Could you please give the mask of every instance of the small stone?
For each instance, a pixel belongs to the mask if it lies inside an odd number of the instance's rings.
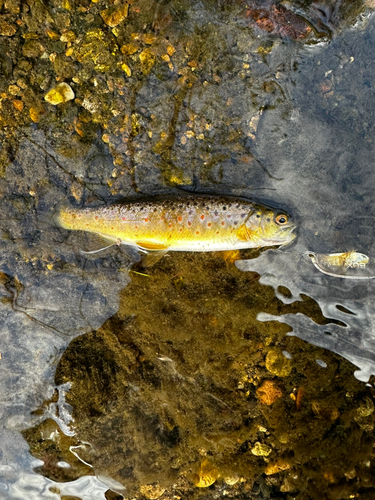
[[[223,478],[225,483],[230,486],[232,486],[236,484],[239,480],[240,479],[238,475],[234,473],[231,473]]]
[[[138,51],[139,49],[139,47],[135,45],[131,44],[126,44],[121,47],[121,52],[126,55],[131,55]]]
[[[12,95],[19,95],[20,91],[20,88],[16,85],[10,85],[8,88],[8,92]]]
[[[32,39],[28,39],[24,44],[22,48],[22,52],[23,56],[31,58],[39,58],[44,52],[44,46],[38,40]]]
[[[14,35],[16,32],[16,28],[12,25],[7,22],[2,18],[0,16],[0,35],[2,36],[6,36],[10,37]]]
[[[76,34],[72,31],[70,30],[63,33],[60,38],[60,41],[65,42],[71,42],[75,40],[76,38]]]
[[[12,102],[15,109],[19,111],[22,111],[24,106],[23,102],[20,100],[13,100]]]
[[[74,99],[75,95],[71,87],[66,83],[62,82],[48,92],[44,97],[46,101],[53,105],[57,105]]]
[[[156,40],[156,36],[150,33],[144,35],[143,40],[145,44],[152,45]]]
[[[208,459],[203,460],[197,473],[194,478],[194,483],[196,487],[208,487],[212,485],[216,481],[219,476],[219,472]]]
[[[271,405],[278,399],[282,396],[282,392],[280,388],[276,382],[269,380],[265,380],[258,388],[256,392],[257,397],[262,404]]]
[[[267,370],[268,370],[275,375],[281,377],[285,377],[289,375],[292,369],[291,361],[284,357],[282,353],[275,349],[271,349],[267,354],[265,362]]]
[[[156,58],[154,54],[152,53],[150,49],[145,49],[139,54],[139,58],[142,65],[142,72],[144,73],[148,73],[156,62]]]
[[[150,500],[155,500],[159,498],[164,492],[166,490],[159,485],[157,484],[155,485],[146,485],[140,486],[140,491],[143,496]]]
[[[130,77],[132,73],[130,67],[125,63],[124,62],[121,66],[121,68],[125,73],[128,77]]]
[[[128,15],[128,4],[122,4],[118,5],[112,6],[100,12],[100,16],[101,16],[105,24],[113,28],[120,24]]]
[[[282,471],[284,471],[290,469],[290,464],[284,460],[280,460],[279,462],[273,463],[268,464],[265,470],[265,474],[267,475],[271,475],[276,474]]]
[[[40,120],[42,115],[44,114],[44,109],[35,107],[31,107],[29,110],[30,117],[33,122],[35,123],[39,123]]]
[[[358,417],[367,417],[371,415],[374,411],[374,404],[372,400],[368,397],[365,397],[360,403],[356,410]]]
[[[271,448],[268,446],[259,442],[256,442],[254,446],[251,450],[252,454],[258,456],[267,456],[272,452],[272,448]]]

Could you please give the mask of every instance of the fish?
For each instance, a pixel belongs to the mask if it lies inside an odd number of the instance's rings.
[[[227,251],[288,244],[295,238],[295,223],[287,212],[245,199],[227,196],[201,195],[180,196],[131,201],[92,208],[61,207],[55,218],[60,227],[70,230],[81,230],[96,234],[114,243],[129,245],[141,252],[154,255],[147,260],[156,260],[169,251],[205,252],[216,251]]]

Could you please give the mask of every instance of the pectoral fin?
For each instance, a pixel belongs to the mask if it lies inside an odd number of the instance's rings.
[[[168,249],[164,250],[159,250],[151,251],[145,255],[142,259],[142,263],[143,267],[150,267],[152,266],[160,260],[168,251]]]
[[[238,229],[236,234],[238,238],[240,241],[244,241],[246,242],[250,240],[252,234],[248,227],[244,224],[242,224]]]

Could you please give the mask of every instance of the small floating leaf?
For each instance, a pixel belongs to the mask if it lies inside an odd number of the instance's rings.
[[[354,251],[349,252],[326,254],[319,254],[311,253],[309,254],[316,268],[323,273],[331,276],[349,279],[370,279],[375,278],[375,259],[371,258],[364,254]]]

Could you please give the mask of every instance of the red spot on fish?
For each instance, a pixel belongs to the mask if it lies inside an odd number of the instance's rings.
[[[145,218],[144,221],[147,222],[150,220],[147,218]]]
[[[204,220],[205,216],[202,214],[200,218],[203,220]]]
[[[208,227],[212,227],[210,226],[212,225],[210,221],[207,225]]]
[[[124,217],[121,218],[123,219],[121,220],[126,221],[126,218]]]
[[[189,221],[188,220],[188,224],[190,227],[192,223]]]
[[[111,230],[114,230],[113,226],[112,228],[111,226]]]
[[[184,231],[182,230],[184,229],[180,228],[180,232]]]
[[[138,229],[138,226],[135,226],[135,229]]]
[[[199,234],[199,231],[196,231],[196,234]]]
[[[80,215],[79,213],[78,218],[81,218],[81,214]]]
[[[225,224],[225,222],[221,222],[221,225],[224,226]]]
[[[231,216],[232,215],[227,215],[227,218],[230,218]]]
[[[97,216],[95,216],[95,220],[98,220],[100,218]]]
[[[172,226],[171,222],[169,225],[170,229]]]
[[[179,223],[180,222],[182,221],[182,217],[180,215],[178,218]]]
[[[219,234],[219,231],[217,231],[216,234]]]

